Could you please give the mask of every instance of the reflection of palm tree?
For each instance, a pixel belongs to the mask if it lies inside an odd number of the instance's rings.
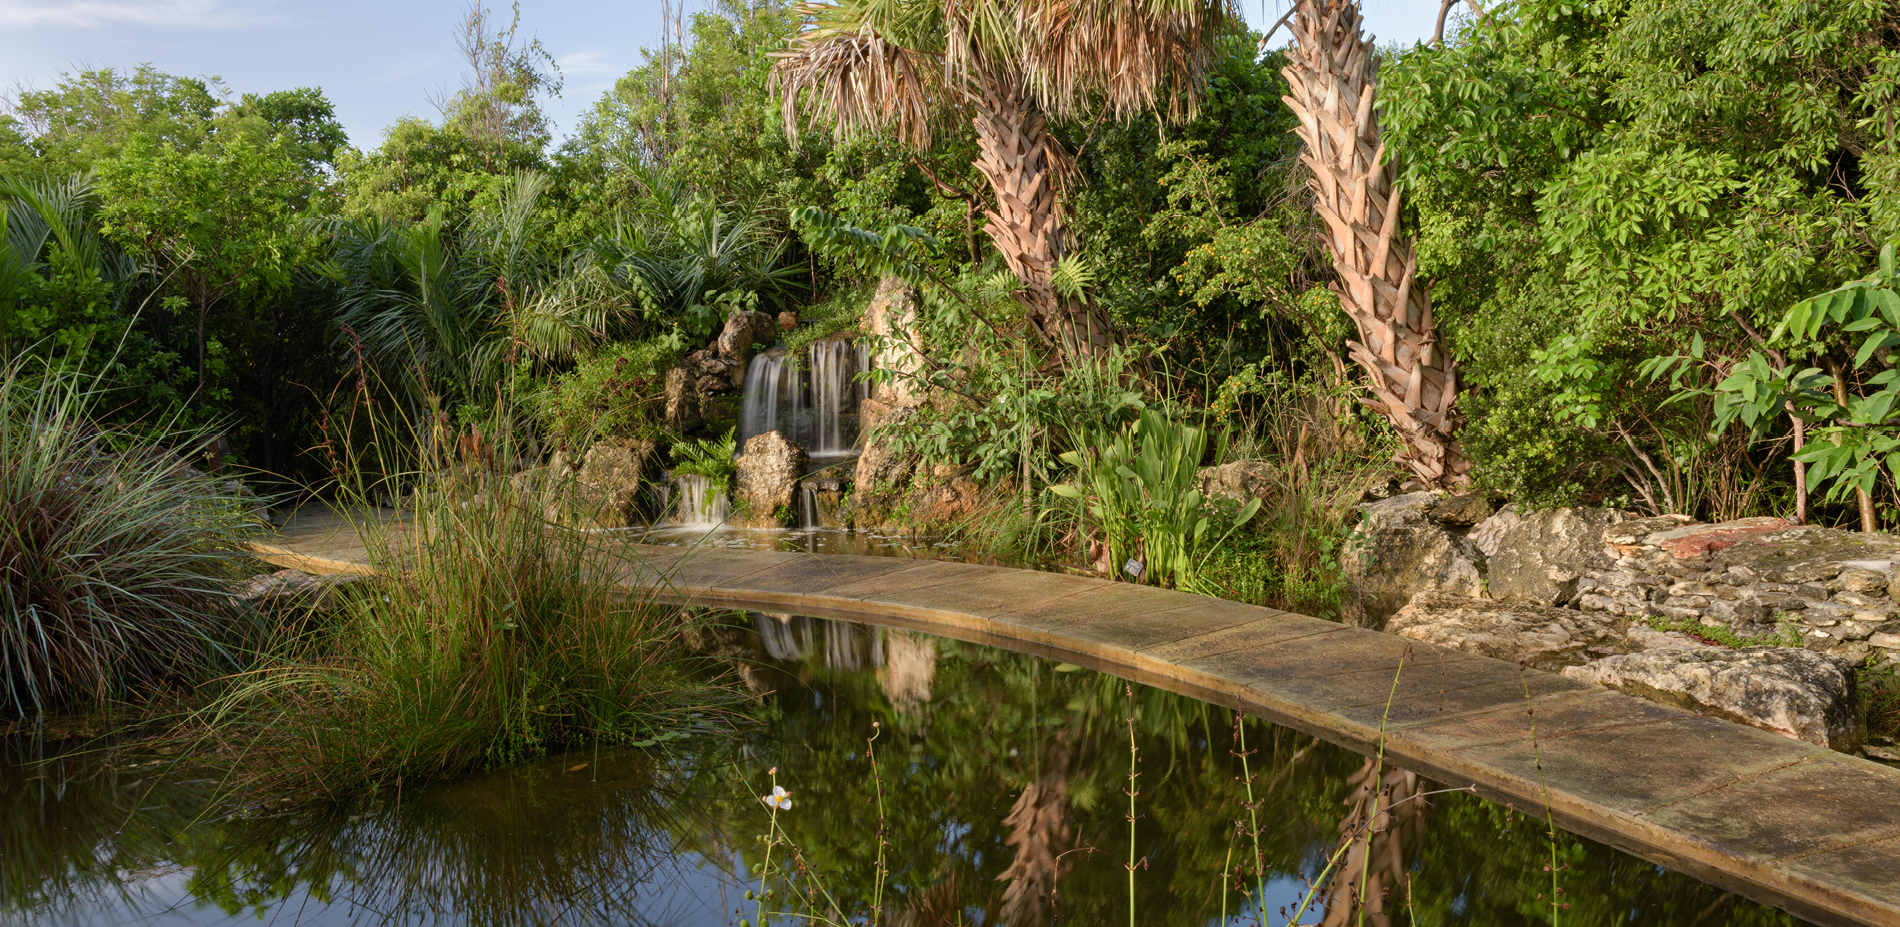
[[[1008,831],[1003,841],[1017,852],[1011,863],[997,878],[1008,883],[1003,893],[1002,920],[1013,925],[1047,921],[1046,906],[1056,887],[1060,856],[1072,837],[1068,819],[1068,770],[1071,752],[1067,738],[1060,735],[1045,756],[1040,776],[1023,789],[1003,823]]]
[[[1354,788],[1346,803],[1350,809],[1340,825],[1341,839],[1350,841],[1350,848],[1324,889],[1325,914],[1321,924],[1333,927],[1363,923],[1383,927],[1392,924],[1390,911],[1395,910],[1409,889],[1407,860],[1418,848],[1425,832],[1425,805],[1418,776],[1412,772],[1386,766],[1381,774],[1379,764],[1369,757],[1349,782]],[[1362,900],[1365,908],[1363,918],[1359,917]]]

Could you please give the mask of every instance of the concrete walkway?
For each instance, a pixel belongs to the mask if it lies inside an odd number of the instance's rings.
[[[1474,785],[1487,798],[1535,815],[1548,803],[1561,827],[1823,924],[1900,925],[1900,771],[1748,727],[1661,706],[1536,670],[1305,616],[1162,589],[1050,573],[927,560],[795,553],[630,546],[615,578],[630,593],[677,603],[796,613],[905,627],[1065,660],[1240,710],[1367,754],[1383,740],[1390,760],[1448,786]],[[364,548],[347,522],[308,517],[292,523],[279,544],[258,547],[262,558],[283,566],[324,573],[366,570]]]

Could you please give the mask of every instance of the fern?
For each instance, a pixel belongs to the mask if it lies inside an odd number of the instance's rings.
[[[715,487],[728,487],[735,475],[736,432],[731,428],[721,437],[678,442],[671,450],[675,461],[674,474],[695,474],[706,477]]]
[[[1051,283],[1061,297],[1085,303],[1089,302],[1087,292],[1095,287],[1098,276],[1092,264],[1084,256],[1072,255],[1060,259],[1051,271]]]

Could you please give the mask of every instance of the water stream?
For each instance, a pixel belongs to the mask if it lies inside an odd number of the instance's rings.
[[[752,919],[769,811],[757,798],[776,779],[795,799],[776,821],[852,923],[865,923],[879,882],[878,834],[888,853],[881,925],[1044,925],[1128,923],[1129,772],[1135,773],[1135,923],[1250,927],[1260,921],[1249,893],[1262,884],[1267,923],[1281,927],[1313,883],[1316,903],[1302,923],[1360,924],[1358,874],[1367,874],[1365,923],[1504,927],[1549,922],[1548,846],[1541,822],[1293,731],[1248,719],[1243,733],[1230,711],[1065,664],[913,632],[796,616],[752,613],[701,640],[704,650],[731,663],[757,700],[746,710],[757,718],[732,735],[688,740],[671,752],[585,751],[348,807],[294,813],[226,812],[214,802],[218,773],[132,750],[21,736],[0,738],[0,812],[7,820],[0,861],[0,920],[10,925],[654,924],[721,927]],[[1794,919],[1586,839],[1557,836],[1565,925],[1793,924]],[[1340,834],[1363,815],[1373,782],[1396,803],[1366,855],[1326,873]]]
[[[739,437],[740,446],[754,436],[776,430],[805,449],[815,462],[853,454],[858,435],[857,414],[864,388],[860,374],[866,370],[867,358],[852,340],[828,339],[811,343],[796,359],[781,348],[754,356],[746,374]]]

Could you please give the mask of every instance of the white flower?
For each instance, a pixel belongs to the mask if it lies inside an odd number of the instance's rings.
[[[761,796],[761,800],[769,806],[777,810],[791,810],[792,802],[789,792],[780,786],[774,785],[771,794]]]

